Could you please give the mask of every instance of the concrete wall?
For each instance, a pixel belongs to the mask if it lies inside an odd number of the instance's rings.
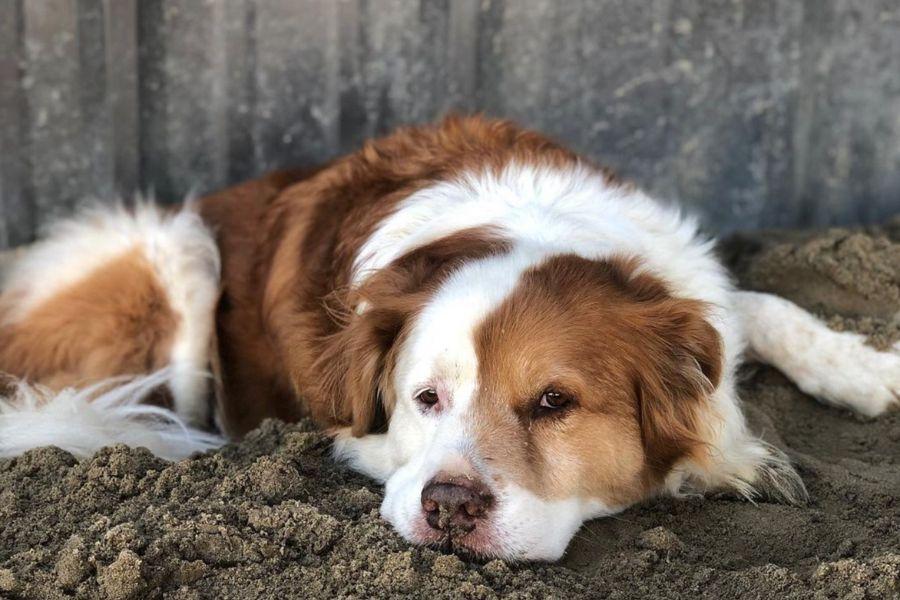
[[[900,1],[891,0],[181,0],[3,0],[0,11],[0,247],[27,242],[41,224],[90,197],[108,198],[150,188],[164,201],[175,201],[192,191],[201,193],[279,166],[314,162],[354,148],[361,140],[402,123],[426,121],[450,109],[481,110],[545,130],[659,194],[680,201],[702,213],[711,229],[869,222],[900,211]]]

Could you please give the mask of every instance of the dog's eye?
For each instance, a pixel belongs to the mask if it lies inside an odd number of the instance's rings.
[[[426,406],[431,406],[437,403],[439,399],[437,392],[432,388],[428,388],[421,391],[415,396],[416,400]]]
[[[566,407],[571,401],[571,397],[564,393],[549,388],[542,393],[539,406],[541,409],[556,410]]]

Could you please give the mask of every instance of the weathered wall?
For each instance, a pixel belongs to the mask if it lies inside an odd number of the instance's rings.
[[[170,202],[191,191],[204,192],[279,166],[320,160],[355,147],[363,139],[400,123],[424,121],[453,108],[511,117],[551,133],[653,190],[699,210],[713,229],[873,221],[900,210],[900,1],[891,0],[226,0],[2,0],[0,10],[0,247],[29,241],[40,224],[89,197],[106,198],[148,189]]]

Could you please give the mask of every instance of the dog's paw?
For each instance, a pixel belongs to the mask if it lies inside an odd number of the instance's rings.
[[[891,351],[879,351],[866,344],[863,336],[847,333],[835,334],[833,347],[822,355],[814,375],[818,382],[809,392],[829,403],[849,408],[868,417],[876,417],[891,409],[900,406],[900,343]]]
[[[383,482],[395,471],[398,466],[395,461],[389,437],[385,434],[373,434],[357,437],[353,435],[351,429],[348,427],[332,429],[327,433],[333,438],[332,454],[336,460],[347,463],[352,468],[369,476],[376,480]]]

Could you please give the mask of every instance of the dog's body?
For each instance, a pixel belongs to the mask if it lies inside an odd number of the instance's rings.
[[[0,371],[59,390],[99,383],[101,389],[42,397],[23,385],[0,413],[0,452],[8,455],[44,442],[86,452],[114,440],[145,444],[162,456],[177,457],[214,443],[196,428],[180,436],[132,418],[141,408],[116,402],[149,389],[183,421],[201,428],[214,418],[223,432],[237,438],[268,417],[295,419],[307,413],[335,435],[335,452],[357,469],[387,483],[382,513],[407,538],[418,543],[450,542],[474,553],[526,559],[557,559],[583,520],[612,513],[653,494],[729,487],[748,497],[765,490],[791,502],[804,499],[803,485],[782,455],[747,431],[736,394],[735,370],[746,349],[785,372],[808,394],[874,416],[896,404],[900,390],[900,354],[875,352],[854,334],[833,332],[796,306],[773,296],[736,291],[693,222],[537,134],[504,122],[450,118],[438,126],[403,130],[315,171],[278,173],[202,199],[194,212],[164,213],[154,208],[99,211],[63,226],[18,262],[0,298]],[[115,376],[158,373],[124,388],[104,383]],[[101,422],[87,438],[77,430]]]

